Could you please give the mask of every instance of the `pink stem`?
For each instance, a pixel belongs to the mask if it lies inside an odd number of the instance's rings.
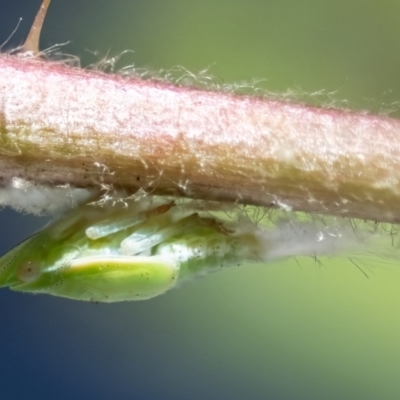
[[[319,108],[260,98],[175,86],[165,83],[83,70],[33,58],[0,55],[0,179],[6,183],[13,177],[20,177],[40,183],[69,184],[80,187],[106,185],[133,190],[140,188],[162,194],[172,194],[197,198],[224,200],[266,206],[282,206],[302,211],[346,216],[381,221],[400,222],[400,121],[385,117],[332,109]]]

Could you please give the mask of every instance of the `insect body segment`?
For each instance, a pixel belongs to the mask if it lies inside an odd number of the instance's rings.
[[[176,286],[178,282],[243,261],[258,259],[258,241],[254,235],[236,234],[218,219],[210,216],[207,211],[190,203],[177,206],[162,199],[155,199],[152,206],[147,202],[132,202],[124,206],[103,206],[83,205],[71,211],[0,258],[0,286],[8,286],[14,290],[35,293],[45,293],[80,300],[107,302],[147,299],[161,294]]]

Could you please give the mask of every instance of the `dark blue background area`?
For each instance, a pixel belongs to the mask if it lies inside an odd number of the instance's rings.
[[[204,327],[199,337],[185,324],[194,322],[185,318],[186,310],[177,303],[163,304],[163,300],[155,300],[151,303],[112,305],[75,303],[67,300],[37,296],[22,295],[3,290],[0,294],[1,345],[0,380],[3,399],[40,399],[47,398],[68,399],[72,398],[81,399],[91,398],[104,399],[115,398],[122,399],[141,398],[185,399],[189,396],[194,399],[215,398],[243,399],[249,396],[253,399],[265,398],[256,385],[251,389],[251,375],[243,380],[243,370],[248,362],[241,360],[234,347],[223,345],[223,327]],[[226,368],[226,357],[235,363]],[[276,392],[274,399],[287,398]],[[244,340],[251,340],[246,333]]]

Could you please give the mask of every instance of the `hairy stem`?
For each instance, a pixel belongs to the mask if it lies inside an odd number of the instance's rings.
[[[394,222],[400,222],[400,121],[384,117],[331,109],[318,108],[267,99],[180,87],[158,81],[147,81],[74,68],[33,58],[0,55],[0,179],[5,184],[15,176],[45,184],[69,184],[80,187],[107,185],[132,191],[141,188],[161,194],[173,194],[197,198],[236,201],[248,204],[286,207],[302,211]]]

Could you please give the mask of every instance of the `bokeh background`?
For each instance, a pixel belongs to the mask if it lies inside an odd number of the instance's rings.
[[[218,399],[400,399],[400,262],[361,260],[368,279],[347,259],[315,260],[303,258],[269,265],[243,267],[216,274],[150,301],[109,305],[81,303],[52,297],[16,294],[5,289],[0,291],[0,395],[2,399]],[[275,93],[293,92],[299,99],[319,104],[337,103],[356,109],[366,109],[400,118],[400,2],[385,0],[240,0],[53,0],[42,36],[42,48],[70,41],[63,51],[79,56],[85,66],[107,54],[116,55],[127,49],[135,51],[123,57],[121,66],[134,63],[137,67],[158,70],[182,66],[194,72],[208,68],[220,84],[258,80],[257,86]],[[0,5],[0,42],[5,40],[23,16],[23,20],[6,48],[22,43],[41,0],[1,0]],[[4,252],[41,226],[46,220],[17,214],[6,209],[0,212],[0,254]]]

